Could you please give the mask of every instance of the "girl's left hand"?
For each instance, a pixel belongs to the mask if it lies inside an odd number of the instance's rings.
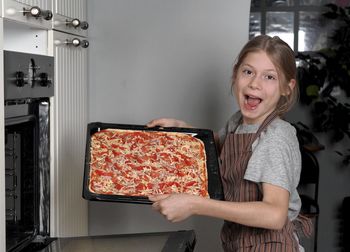
[[[169,195],[162,194],[158,195],[153,195],[148,197],[153,203],[152,205],[153,209],[158,211],[167,218],[170,222],[179,222],[193,215],[192,205],[191,202],[197,197],[192,195],[186,194],[171,194]]]

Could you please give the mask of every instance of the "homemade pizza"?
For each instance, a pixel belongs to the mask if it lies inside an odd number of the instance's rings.
[[[105,129],[95,133],[91,136],[90,157],[90,169],[89,190],[94,193],[98,194],[113,195],[146,196],[154,194],[185,193],[207,197],[209,197],[208,190],[208,181],[205,148],[202,141],[186,133],[154,131],[111,129]]]

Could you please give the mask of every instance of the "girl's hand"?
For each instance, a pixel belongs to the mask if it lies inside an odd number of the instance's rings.
[[[160,119],[155,119],[146,124],[147,127],[153,127],[157,126],[166,127],[179,127],[190,128],[193,126],[188,125],[186,122],[179,120],[171,118],[158,118]]]
[[[152,206],[154,210],[158,211],[167,218],[170,222],[179,222],[189,217],[194,214],[193,210],[192,203],[198,196],[195,196],[187,194],[173,194],[167,195],[153,195],[148,198],[153,202]]]

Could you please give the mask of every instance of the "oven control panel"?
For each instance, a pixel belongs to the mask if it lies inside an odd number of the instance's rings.
[[[4,72],[5,100],[10,100],[32,98],[50,97],[54,95],[54,58],[50,56],[33,54],[11,51],[4,51]]]

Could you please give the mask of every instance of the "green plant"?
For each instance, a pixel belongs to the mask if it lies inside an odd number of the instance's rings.
[[[298,78],[300,85],[300,100],[301,104],[311,106],[312,124],[311,128],[316,132],[328,132],[333,142],[338,142],[344,140],[344,138],[350,139],[350,104],[346,102],[350,95],[350,7],[340,7],[334,4],[326,4],[327,11],[322,16],[337,22],[337,26],[329,40],[329,46],[321,50],[314,52],[304,52],[298,53],[296,57],[298,62]],[[345,164],[349,165],[350,155],[350,151],[336,151],[343,159]]]

